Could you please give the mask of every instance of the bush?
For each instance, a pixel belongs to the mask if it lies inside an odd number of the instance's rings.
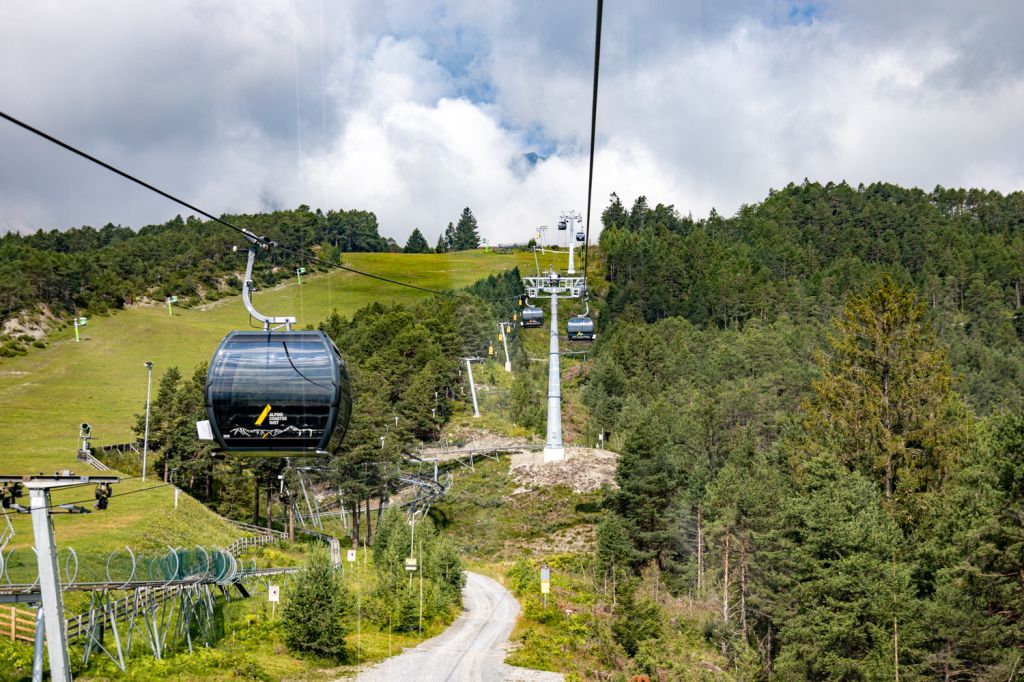
[[[14,642],[4,639],[0,639],[0,678],[3,682],[25,679],[31,676],[33,657],[33,648],[29,645]]]
[[[507,574],[512,591],[516,596],[520,596],[529,591],[539,591],[539,579],[538,572],[531,561],[525,558],[520,558],[508,569]]]
[[[298,575],[282,614],[286,645],[291,651],[309,653],[336,661],[342,661],[346,658],[345,636],[348,631],[347,624],[352,608],[351,596],[333,567],[327,550],[321,547],[314,547],[306,566]]]
[[[646,598],[637,598],[635,591],[631,589],[626,591],[619,605],[619,615],[612,627],[612,633],[614,638],[631,657],[637,655],[641,642],[658,637],[662,634],[661,613],[657,604]]]

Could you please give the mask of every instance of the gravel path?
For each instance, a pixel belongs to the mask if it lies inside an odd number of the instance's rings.
[[[500,583],[479,574],[467,573],[467,582],[463,592],[463,614],[440,635],[362,672],[356,679],[361,682],[402,682],[406,681],[441,682],[552,682],[565,680],[561,674],[515,668],[504,663],[507,641],[520,610],[518,602]]]

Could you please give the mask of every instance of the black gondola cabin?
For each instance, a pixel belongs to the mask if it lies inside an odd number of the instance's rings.
[[[348,427],[352,404],[351,385],[347,368],[335,344],[321,331],[273,331],[249,332],[233,331],[225,338],[211,360],[206,383],[206,406],[213,437],[224,451],[267,456],[307,456],[325,454],[341,441]]]

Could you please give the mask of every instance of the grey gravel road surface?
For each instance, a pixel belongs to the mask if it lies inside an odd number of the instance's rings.
[[[551,682],[564,680],[561,674],[515,668],[504,663],[507,641],[520,610],[518,602],[500,583],[479,574],[467,573],[467,583],[463,590],[463,612],[457,620],[440,635],[362,672],[356,679],[360,682],[523,682]]]

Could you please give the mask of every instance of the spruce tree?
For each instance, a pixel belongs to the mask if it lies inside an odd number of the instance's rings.
[[[450,221],[444,233],[444,248],[445,252],[449,252],[456,250],[455,227],[453,223]]]
[[[597,527],[597,539],[595,551],[596,566],[604,577],[610,577],[615,579],[629,568],[633,561],[633,549],[628,529],[622,518],[617,514],[611,511]]]
[[[1011,679],[1018,664],[1019,653],[1024,648],[1024,504],[1024,413],[1004,413],[991,419],[984,432],[982,445],[969,454],[970,461],[956,477],[944,502],[943,522],[937,526],[933,538],[926,538],[943,555],[946,565],[937,572],[935,591],[927,605],[929,649],[935,653],[929,657],[927,671],[933,679],[950,679],[950,670],[985,671],[978,679]]]
[[[633,555],[636,562],[655,559],[661,568],[665,567],[665,551],[674,535],[672,524],[671,507],[683,482],[683,474],[678,449],[672,441],[671,428],[676,419],[676,413],[666,401],[660,399],[638,415],[637,423],[643,425],[628,432],[615,474],[619,489],[610,495],[611,506],[625,520],[637,552]]]
[[[436,254],[437,253],[447,253],[447,247],[444,235],[442,234],[439,236],[437,244],[434,250]]]
[[[629,212],[625,209],[616,193],[611,194],[610,204],[602,213],[602,225],[606,228],[624,228],[628,224],[629,216]]]
[[[847,471],[831,456],[819,456],[806,463],[800,487],[787,499],[765,560],[770,565],[773,585],[772,620],[777,624],[780,646],[774,669],[781,680],[895,680],[897,650],[902,674],[910,679],[923,635],[916,611],[914,588],[910,580],[910,567],[903,559],[904,549],[903,533],[881,506],[877,487],[857,473]]]
[[[348,630],[346,623],[352,607],[350,594],[331,564],[330,556],[325,548],[318,546],[311,552],[308,562],[288,592],[282,615],[286,645],[290,650],[309,653],[338,661],[344,660],[346,655],[345,636]]]
[[[404,248],[404,253],[428,253],[430,250],[428,243],[418,228],[415,228],[410,235]]]
[[[469,207],[465,207],[454,230],[454,250],[458,251],[475,249],[480,246],[480,240],[477,228],[477,222]]]

